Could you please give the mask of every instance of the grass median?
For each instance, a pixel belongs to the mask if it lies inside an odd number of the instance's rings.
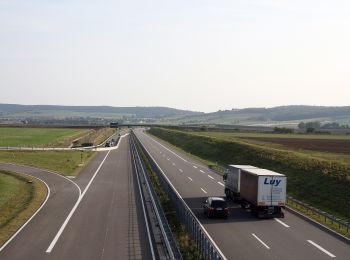
[[[0,246],[28,220],[35,212],[39,208],[46,196],[46,188],[44,184],[38,180],[34,178],[6,171],[0,171]]]

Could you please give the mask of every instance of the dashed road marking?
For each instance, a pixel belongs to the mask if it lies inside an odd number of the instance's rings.
[[[193,168],[197,169],[198,167],[193,165]]]
[[[205,173],[203,170],[200,170],[200,172]]]
[[[223,183],[219,182],[218,183],[218,184],[224,187],[225,185]]]
[[[178,170],[182,173],[183,173],[183,170],[181,169]]]
[[[214,179],[211,175],[208,175],[209,178]]]
[[[207,190],[206,192],[202,187],[201,190],[206,194],[207,194]]]
[[[271,248],[258,237],[253,233],[252,234],[253,238],[254,237],[263,245],[268,249],[269,249]]]
[[[274,218],[277,222],[284,226],[284,227],[288,228],[291,227],[282,221],[276,218]]]
[[[187,178],[191,181],[192,181],[194,180],[190,177]]]
[[[323,252],[329,256],[333,258],[337,257],[331,253],[314,242],[310,240],[307,240],[308,242]]]

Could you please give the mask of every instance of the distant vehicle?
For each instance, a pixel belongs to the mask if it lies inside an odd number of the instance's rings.
[[[225,193],[227,198],[232,198],[240,203],[242,208],[249,209],[251,210],[252,214],[259,218],[285,217],[281,209],[285,207],[286,201],[286,184],[287,180],[286,176],[266,169],[261,169],[253,166],[245,165],[230,165],[230,167],[225,184]]]
[[[226,202],[225,199],[218,197],[208,197],[204,203],[203,206],[204,213],[208,218],[213,217],[222,217],[227,218],[229,214],[229,210]]]
[[[112,142],[108,141],[105,143],[105,147],[111,147],[111,143]]]

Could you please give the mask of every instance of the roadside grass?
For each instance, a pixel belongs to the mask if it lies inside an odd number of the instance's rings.
[[[47,192],[44,184],[37,179],[27,176],[5,171],[0,171],[0,246],[17,230],[28,220],[40,206],[44,200]]]
[[[52,171],[54,171],[66,176],[76,176],[82,168],[85,165],[92,159],[95,152],[87,151],[13,151],[0,151],[0,162],[20,164],[32,166]]]
[[[288,194],[315,207],[332,214],[341,219],[350,220],[350,166],[342,163],[318,158],[302,153],[269,147],[264,147],[257,145],[240,141],[239,139],[231,140],[224,140],[220,138],[201,136],[196,133],[184,132],[173,130],[157,128],[151,128],[148,132],[190,153],[209,161],[216,162],[225,166],[232,164],[248,164],[272,170],[286,174],[288,178]]]
[[[5,147],[9,146],[18,147],[24,146],[31,147],[46,147],[54,145],[59,145],[66,144],[67,140],[72,141],[80,135],[89,131],[88,129],[72,129],[50,128],[0,128],[0,147]]]
[[[349,230],[348,230],[338,224],[334,223],[332,220],[314,212],[301,205],[296,204],[289,200],[287,202],[287,206],[292,209],[299,212],[308,217],[325,226],[350,239],[350,235]]]
[[[88,132],[88,133],[78,140],[77,139],[74,143],[74,146],[80,146],[80,145],[85,143],[86,144],[98,145],[100,144],[116,132],[116,129],[110,128],[100,128],[102,129],[94,130],[94,129]]]
[[[200,259],[200,254],[198,250],[195,242],[191,236],[186,230],[185,225],[181,223],[180,219],[178,218],[169,198],[162,188],[157,175],[152,169],[142,150],[137,143],[141,157],[146,166],[146,170],[150,177],[152,185],[162,206],[163,210],[180,251],[182,256],[184,260],[191,260]]]

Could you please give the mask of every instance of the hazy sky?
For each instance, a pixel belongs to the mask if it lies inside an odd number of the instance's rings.
[[[350,0],[344,0],[176,0],[140,1],[128,0],[121,1],[59,0],[0,0],[0,103],[82,105],[145,106],[163,106],[209,112],[224,109],[248,107],[267,107],[292,104],[325,105],[350,105]]]

